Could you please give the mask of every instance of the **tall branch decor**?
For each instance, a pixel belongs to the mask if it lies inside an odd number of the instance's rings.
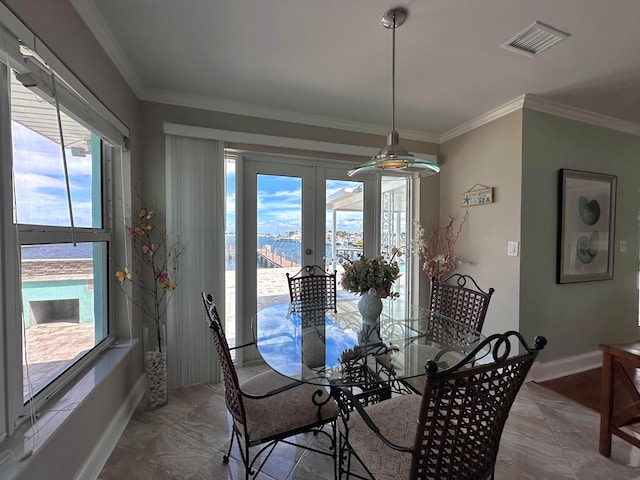
[[[418,255],[420,267],[430,278],[434,278],[438,281],[442,281],[447,274],[452,271],[461,263],[467,260],[454,254],[454,249],[468,216],[468,211],[456,228],[455,223],[455,218],[450,214],[447,222],[442,224],[437,225],[432,228],[428,237],[426,237],[424,229],[418,220],[414,220],[415,237],[410,243],[410,248],[412,252]]]
[[[115,273],[120,287],[127,297],[143,314],[147,319],[153,322],[157,344],[154,349],[146,349],[145,355],[149,405],[154,408],[164,405],[168,402],[166,366],[166,354],[163,350],[167,308],[173,292],[178,284],[178,259],[184,248],[180,243],[168,245],[164,220],[151,206],[144,206],[139,210],[137,215],[126,228],[132,244],[132,272],[127,265]],[[139,298],[132,295],[125,287],[128,282],[138,288],[141,293]]]
[[[126,265],[122,270],[115,272],[122,290],[129,299],[154,324],[158,351],[162,352],[164,342],[163,333],[167,308],[173,292],[177,286],[178,266],[178,259],[183,249],[181,244],[168,245],[164,222],[159,214],[151,207],[145,206],[140,209],[137,216],[126,228],[131,240],[132,250],[133,274]],[[127,281],[138,287],[142,294],[139,302],[125,288]]]

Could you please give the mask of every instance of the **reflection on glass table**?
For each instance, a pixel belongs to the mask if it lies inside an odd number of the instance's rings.
[[[255,315],[256,342],[259,353],[271,368],[291,378],[320,385],[360,386],[405,379],[425,374],[425,364],[427,360],[435,360],[443,368],[451,367],[460,361],[483,338],[481,334],[458,322],[418,306],[391,299],[383,299],[383,309],[376,327],[368,331],[363,330],[363,323],[355,299],[338,300],[337,312],[291,312],[288,303],[277,304],[261,310]]]

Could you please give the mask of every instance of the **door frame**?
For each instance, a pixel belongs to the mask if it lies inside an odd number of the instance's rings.
[[[375,176],[364,176],[355,180],[348,176],[349,163],[334,160],[273,155],[258,153],[244,153],[238,155],[236,162],[236,252],[236,333],[238,345],[252,342],[254,327],[253,320],[257,307],[257,278],[256,274],[257,254],[255,243],[257,232],[256,222],[257,210],[257,174],[288,175],[303,178],[302,197],[302,251],[309,247],[314,252],[313,263],[321,262],[324,253],[326,216],[326,179],[350,181],[360,181],[364,183],[363,224],[364,255],[370,256],[380,249],[380,240],[376,234],[380,225],[380,180]],[[244,356],[239,353],[236,361],[240,364],[259,359],[258,351],[246,352]],[[313,227],[309,230],[308,225],[323,225],[322,229]],[[308,209],[305,205],[313,205],[312,209]],[[321,245],[321,250],[315,247]]]

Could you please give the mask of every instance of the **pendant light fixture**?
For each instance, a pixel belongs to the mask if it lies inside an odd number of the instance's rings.
[[[396,7],[387,11],[382,17],[381,22],[384,27],[392,30],[392,121],[391,130],[388,134],[387,145],[374,157],[369,161],[362,164],[347,173],[352,176],[362,173],[371,172],[381,173],[385,171],[407,174],[416,174],[420,176],[427,176],[439,173],[440,167],[435,163],[423,159],[417,158],[399,145],[399,135],[395,128],[395,30],[405,22],[408,16],[408,10],[403,7]]]

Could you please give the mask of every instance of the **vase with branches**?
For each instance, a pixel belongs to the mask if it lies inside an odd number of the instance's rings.
[[[116,272],[119,286],[128,298],[140,311],[147,320],[152,322],[154,328],[156,345],[155,349],[146,351],[145,355],[149,405],[154,408],[164,405],[168,402],[166,366],[166,352],[162,350],[166,340],[164,336],[167,308],[172,295],[178,284],[178,259],[184,248],[180,243],[169,244],[163,219],[152,207],[144,205],[126,228],[132,246],[132,270],[128,265]],[[141,295],[135,297],[127,287],[127,283],[136,286]]]
[[[410,249],[418,256],[421,269],[431,278],[435,278],[438,281],[442,281],[447,274],[452,271],[462,262],[467,261],[461,257],[454,254],[454,247],[460,236],[463,226],[468,218],[468,211],[457,227],[455,223],[456,218],[449,213],[447,222],[434,226],[427,237],[424,229],[418,220],[414,220],[414,227],[415,235],[410,244]]]

